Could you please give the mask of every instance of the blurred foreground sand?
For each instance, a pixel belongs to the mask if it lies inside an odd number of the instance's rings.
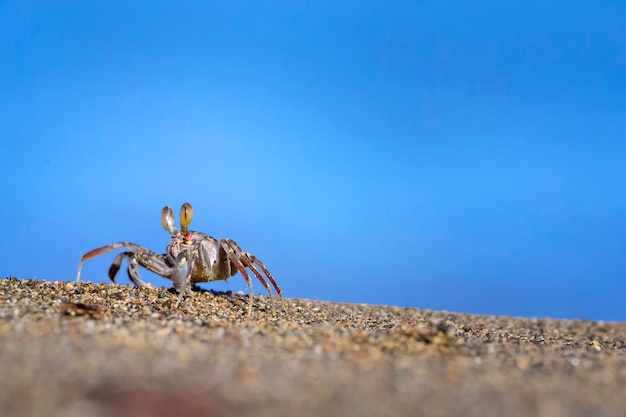
[[[200,291],[175,309],[176,295],[164,288],[148,289],[123,285],[37,281],[12,279],[0,279],[0,416],[181,416],[399,416],[626,416],[626,324],[570,320],[528,319],[460,314],[405,308],[286,299],[287,312],[277,307],[273,312],[266,296],[255,296],[252,320],[246,318],[248,295]]]

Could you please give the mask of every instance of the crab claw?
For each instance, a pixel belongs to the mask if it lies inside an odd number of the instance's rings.
[[[178,233],[178,231],[174,224],[175,219],[173,209],[169,206],[165,206],[162,210],[161,217],[161,221],[163,228],[169,232],[173,236]]]
[[[184,203],[181,208],[180,212],[180,216],[181,232],[186,235],[188,231],[188,227],[192,221],[193,215],[193,209],[190,203]]]

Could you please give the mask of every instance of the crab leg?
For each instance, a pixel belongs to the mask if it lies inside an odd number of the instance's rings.
[[[230,261],[234,263],[238,270],[244,277],[248,283],[251,292],[251,282],[248,282],[249,278],[247,271],[245,269],[246,267],[250,269],[268,292],[270,300],[272,311],[274,310],[274,302],[271,290],[265,279],[254,265],[255,264],[259,265],[264,271],[276,290],[281,300],[281,305],[284,310],[284,304],[282,296],[282,292],[265,266],[250,253],[243,252],[236,242],[231,239],[219,239],[218,242],[224,249],[228,256]]]
[[[243,251],[235,241],[231,239],[223,239],[240,254],[242,258],[248,260],[247,266],[252,270],[265,287],[270,295],[271,297],[271,292],[267,284],[258,271],[252,264],[258,265],[263,271],[272,284],[280,298],[282,304],[282,292],[271,274],[264,264],[257,258],[253,254]]]
[[[114,278],[121,265],[122,260],[125,258],[129,259],[129,275],[134,283],[140,285],[149,286],[138,277],[138,272],[131,276],[132,265],[130,265],[132,257],[131,255],[135,255],[137,262],[148,269],[160,275],[167,276],[165,271],[165,261],[161,259],[162,255],[158,255],[146,248],[131,242],[116,242],[109,245],[94,249],[84,254],[80,259],[78,269],[76,281],[80,281],[83,263],[87,260],[116,250],[122,248],[128,249],[128,251],[118,255],[114,260],[109,270],[109,276],[111,280],[115,282]],[[144,256],[148,256],[150,261],[143,259]],[[136,282],[133,278],[138,278]]]
[[[128,264],[127,273],[129,278],[135,285],[139,286],[154,287],[152,284],[147,283],[142,280],[139,274],[138,266],[141,265],[152,272],[164,277],[170,277],[173,268],[168,265],[166,255],[162,255],[150,254],[146,257],[144,253],[122,252],[116,256],[109,270],[109,278],[115,283],[115,277],[121,266],[122,261],[127,258]]]
[[[228,246],[226,251],[229,259],[235,266],[242,275],[247,284],[249,291],[249,296],[248,317],[251,318],[253,297],[252,286],[252,282],[246,270],[244,265],[237,255],[235,254],[233,249]],[[220,243],[224,244],[223,243],[220,239]]]
[[[175,264],[172,269],[171,278],[174,287],[179,293],[179,295],[176,306],[180,305],[186,294],[190,296],[194,293],[191,288],[191,271],[190,264],[192,252],[188,250],[184,250],[176,256]]]
[[[253,263],[260,267],[272,284],[276,290],[280,300],[281,306],[285,311],[285,306],[282,294],[282,290],[278,286],[270,272],[262,262],[252,254],[245,253],[251,257]],[[257,269],[250,265],[250,267],[254,272]],[[269,293],[269,288],[268,291]]]

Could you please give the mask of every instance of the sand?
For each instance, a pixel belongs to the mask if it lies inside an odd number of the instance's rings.
[[[252,318],[247,318],[247,294],[199,291],[176,309],[176,294],[167,289],[138,288],[126,285],[9,279],[0,279],[0,416],[9,416],[231,416],[545,416],[626,416],[626,323],[620,323],[483,316],[374,305],[332,303],[299,299],[285,299],[285,311],[278,302],[273,310],[267,296],[255,295]]]

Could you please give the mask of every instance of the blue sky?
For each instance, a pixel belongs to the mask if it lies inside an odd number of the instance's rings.
[[[626,5],[622,2],[445,2],[278,2],[150,2],[8,1],[0,4],[0,131],[1,137],[0,216],[5,220],[0,248],[3,276],[73,281],[80,256],[90,249],[116,241],[132,241],[161,252],[169,240],[159,221],[161,207],[191,202],[196,212],[192,228],[219,237],[231,237],[267,264],[288,297],[398,305],[461,312],[626,321],[626,188]],[[113,254],[86,262],[83,278],[102,283]],[[203,284],[205,288],[245,290],[241,276],[227,283]],[[143,277],[157,285],[169,285],[168,281],[145,271]],[[122,272],[118,282],[130,282]]]

